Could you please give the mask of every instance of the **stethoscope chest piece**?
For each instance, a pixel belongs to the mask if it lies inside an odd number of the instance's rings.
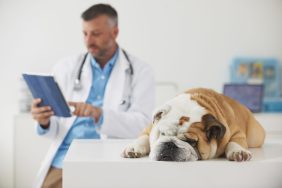
[[[81,90],[82,88],[82,87],[81,83],[79,79],[75,79],[74,86],[74,90],[77,91]]]

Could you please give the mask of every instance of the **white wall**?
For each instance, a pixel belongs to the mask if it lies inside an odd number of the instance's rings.
[[[147,0],[111,0],[112,5],[118,10],[120,17],[120,28],[119,43],[126,49],[151,64],[155,70],[157,81],[173,81],[179,84],[180,90],[192,87],[209,87],[220,91],[223,83],[228,81],[228,70],[230,62],[234,56],[244,56],[275,57],[281,62],[282,58],[282,0]],[[13,187],[13,166],[12,162],[13,152],[13,116],[18,113],[18,103],[21,93],[19,93],[19,80],[21,71],[31,71],[48,72],[53,64],[62,57],[80,52],[85,51],[82,41],[81,26],[79,17],[81,12],[94,3],[103,1],[79,0],[51,0],[47,1],[29,0],[0,0],[0,61],[1,65],[0,74],[0,83],[2,87],[0,97],[1,111],[0,136],[0,187]]]

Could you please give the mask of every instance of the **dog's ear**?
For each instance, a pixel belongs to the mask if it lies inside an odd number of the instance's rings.
[[[159,121],[161,119],[163,112],[161,111],[159,111],[154,115],[153,122]]]
[[[163,106],[157,110],[155,112],[153,118],[153,123],[154,123],[158,121],[166,114],[171,110],[171,106],[169,105],[165,105]]]
[[[218,121],[215,117],[210,114],[207,114],[202,117],[202,121],[205,127],[205,130],[208,141],[210,141],[212,138],[216,138],[217,140],[221,140],[223,137],[226,131],[226,130],[225,126]]]

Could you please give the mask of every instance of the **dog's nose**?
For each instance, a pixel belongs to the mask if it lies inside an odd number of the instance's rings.
[[[178,147],[172,142],[168,142],[164,143],[162,147],[157,160],[160,161],[175,161],[175,159],[177,152]]]
[[[162,157],[161,155],[159,161],[173,161],[172,157],[170,156],[163,155]]]

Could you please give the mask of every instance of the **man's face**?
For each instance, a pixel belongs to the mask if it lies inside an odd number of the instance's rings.
[[[92,55],[93,57],[98,58],[102,58],[106,56],[108,51],[114,46],[116,42],[115,42],[118,32],[118,27],[114,24],[110,18],[105,15],[102,15],[88,21],[83,21],[83,28],[84,38],[85,44],[88,50]]]

